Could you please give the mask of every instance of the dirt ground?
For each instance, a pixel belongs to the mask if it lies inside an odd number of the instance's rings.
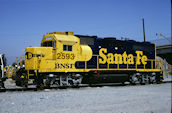
[[[0,93],[0,113],[171,113],[171,101],[172,103],[171,94],[171,83],[166,83],[164,84],[139,85],[135,86],[118,86],[92,87],[88,87],[76,89],[50,89],[52,90],[46,89],[42,91],[12,92],[6,92]]]

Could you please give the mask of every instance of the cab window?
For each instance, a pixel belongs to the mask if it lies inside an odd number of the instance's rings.
[[[56,41],[46,41],[44,42],[43,42],[41,46],[44,47],[51,47],[56,48]]]
[[[72,51],[72,46],[70,45],[63,45],[63,51]]]
[[[52,47],[53,43],[52,45],[52,41],[47,41],[43,42],[42,46],[45,47]]]
[[[56,41],[52,38],[54,37],[45,37],[44,42],[43,40],[43,44],[42,42],[41,45],[43,47],[51,47],[56,48]]]

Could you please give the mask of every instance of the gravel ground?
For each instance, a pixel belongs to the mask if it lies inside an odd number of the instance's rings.
[[[48,90],[33,92],[35,91],[25,92],[6,92],[0,93],[0,113],[171,113],[171,100],[172,102],[171,95],[171,83],[167,83],[165,84],[159,84],[147,85],[139,86],[141,85],[133,86],[129,86],[97,87],[91,87],[76,89],[68,89]]]

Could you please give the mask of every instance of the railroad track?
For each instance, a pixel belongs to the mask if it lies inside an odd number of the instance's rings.
[[[63,87],[65,86],[61,87],[61,86],[56,87],[44,88],[47,89],[63,89],[72,88],[76,88],[91,87],[96,87],[111,86],[136,86],[128,83],[124,84],[116,83],[109,83],[107,84],[91,84],[93,85],[84,84],[77,86],[67,86]],[[24,88],[20,87],[22,88],[12,88],[0,89],[0,92],[14,92],[18,91],[16,92],[21,91],[22,93],[22,91],[26,92],[27,91],[44,91],[44,89],[39,89],[35,87]],[[159,84],[171,83],[172,83],[172,81],[164,81]],[[135,84],[139,86],[142,84]],[[155,84],[159,85],[157,83],[153,83]],[[144,85],[148,85],[150,84],[146,84]]]

